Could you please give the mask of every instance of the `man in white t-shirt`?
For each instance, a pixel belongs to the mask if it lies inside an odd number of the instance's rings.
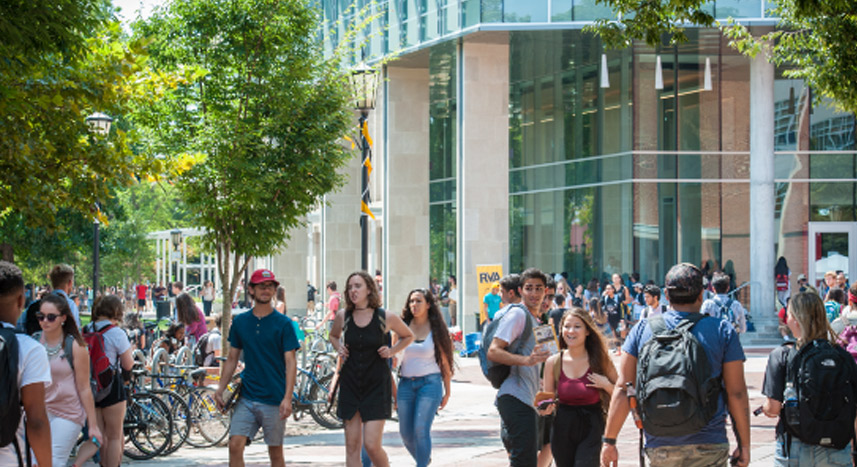
[[[50,426],[45,407],[45,386],[51,382],[50,368],[44,347],[29,336],[17,333],[18,351],[18,387],[20,391],[20,399],[26,418],[26,431],[29,437],[29,445],[35,457],[35,463],[41,466],[50,466],[52,461]],[[20,269],[12,263],[0,260],[0,325],[6,329],[14,329],[14,325],[24,306],[24,283]],[[20,465],[14,442],[0,449],[0,466]],[[24,435],[25,429],[24,416],[22,415],[17,435],[21,458],[26,463],[26,457]],[[4,423],[11,422],[4,419]]]

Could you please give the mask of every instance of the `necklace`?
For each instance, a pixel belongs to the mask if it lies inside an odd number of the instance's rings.
[[[62,348],[62,341],[55,346],[50,346],[45,342],[41,344],[45,347],[48,358],[51,358],[55,356],[59,353]]]

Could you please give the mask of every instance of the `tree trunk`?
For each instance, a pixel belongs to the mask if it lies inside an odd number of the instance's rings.
[[[225,357],[229,354],[230,346],[228,338],[232,322],[232,301],[239,283],[241,276],[249,263],[249,258],[244,258],[242,263],[241,257],[237,253],[232,261],[232,252],[228,243],[224,244],[221,243],[217,245],[217,266],[221,284],[222,301],[221,324],[221,334],[223,338],[221,341],[221,355]]]
[[[13,263],[14,263],[14,254],[13,245],[3,242],[5,243],[0,243],[0,259]]]

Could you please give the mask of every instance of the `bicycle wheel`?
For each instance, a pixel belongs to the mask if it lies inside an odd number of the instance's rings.
[[[223,441],[228,434],[231,423],[231,418],[229,414],[224,414],[217,409],[214,399],[215,390],[208,387],[198,387],[191,391],[188,398],[190,405],[190,425],[191,429],[186,442],[195,447],[208,447],[217,445]]]
[[[172,424],[170,410],[166,403],[153,394],[145,393],[137,393],[130,396],[123,426],[126,439],[124,454],[128,457],[135,460],[148,460],[158,455],[164,451],[170,442],[172,433]]]
[[[166,389],[158,389],[150,391],[157,395],[170,407],[170,411],[172,423],[172,433],[169,444],[160,455],[169,455],[176,451],[182,444],[186,442],[190,428],[190,411],[188,403],[180,394],[172,390]]]
[[[328,402],[327,400],[332,376],[329,375],[317,381],[311,379],[309,383],[311,385],[309,393],[310,401],[310,413],[313,419],[320,425],[329,429],[337,429],[343,427],[343,422],[336,416],[337,404],[336,399],[328,412]]]

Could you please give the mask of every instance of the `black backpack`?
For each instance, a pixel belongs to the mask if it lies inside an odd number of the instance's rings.
[[[201,336],[194,349],[193,357],[194,359],[194,364],[199,367],[205,366],[205,360],[215,352],[207,350],[210,335],[213,333],[221,334],[219,329],[214,329]]]
[[[508,309],[499,318],[495,317],[483,330],[482,343],[478,352],[481,368],[484,375],[495,389],[499,389],[502,384],[509,375],[511,371],[511,367],[507,365],[497,363],[489,360],[487,356],[488,349],[490,346],[500,322],[511,312],[511,307],[518,307],[523,308],[527,316],[527,320],[521,335],[510,344],[507,349],[511,353],[516,354],[520,351],[520,347],[532,336],[532,320],[530,317],[530,313],[522,304],[511,304]]]
[[[695,433],[704,428],[716,413],[721,389],[721,379],[712,377],[711,364],[703,346],[689,331],[706,316],[693,312],[674,328],[669,330],[661,314],[649,319],[648,324],[653,334],[652,338],[644,344],[640,352],[637,367],[636,389],[640,414],[645,431],[650,435],[672,437]]]
[[[19,345],[15,329],[0,327],[0,420],[4,420],[0,427],[0,449],[14,443],[19,462],[21,465],[21,449],[17,441],[17,433],[22,414],[18,376]]]
[[[783,419],[787,432],[807,444],[842,449],[855,437],[854,422],[857,411],[857,367],[852,356],[839,346],[833,345],[826,339],[819,339],[807,344],[796,350],[792,347],[787,355],[786,382],[793,382],[797,395],[797,406],[785,404]]]

